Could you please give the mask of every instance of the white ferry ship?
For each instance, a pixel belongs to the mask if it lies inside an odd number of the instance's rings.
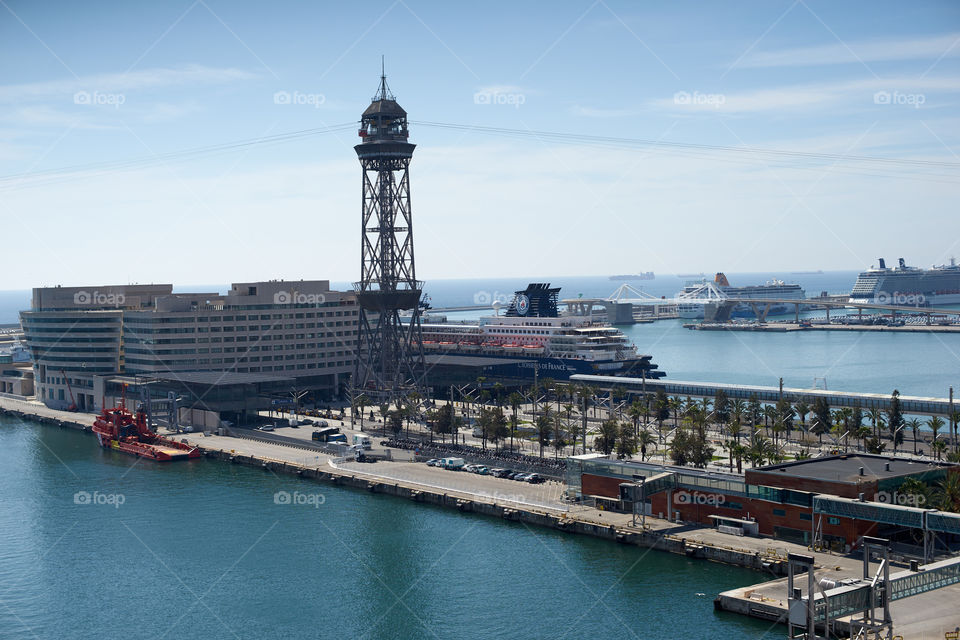
[[[677,294],[677,298],[704,297],[709,296],[711,290],[718,290],[730,298],[748,298],[754,300],[801,300],[806,298],[805,292],[799,284],[788,284],[776,278],[762,285],[740,286],[731,286],[724,273],[718,271],[713,282],[714,287],[709,287],[707,281],[688,282],[682,291]],[[678,303],[678,317],[686,319],[704,319],[704,304],[696,302],[682,303]],[[755,315],[749,305],[745,303],[736,305],[731,313],[731,317],[753,318]],[[774,315],[789,312],[789,305],[785,303],[771,305],[768,315]]]
[[[885,304],[907,306],[927,306],[960,304],[960,267],[953,258],[948,265],[934,266],[928,269],[906,266],[904,258],[899,258],[897,267],[887,268],[884,258],[879,258],[879,267],[873,267],[859,274],[850,296],[850,303]]]
[[[435,322],[427,316],[422,323],[422,344],[425,354],[441,352],[493,358],[491,364],[496,366],[493,375],[515,377],[513,373],[529,376],[530,369],[537,367],[545,377],[564,379],[575,373],[603,373],[609,375],[629,375],[639,377],[658,378],[664,375],[651,360],[651,356],[638,354],[636,348],[619,329],[586,316],[560,315],[558,309],[558,288],[550,288],[549,284],[532,283],[524,290],[516,292],[505,313],[480,318],[478,322]],[[501,365],[496,365],[496,359],[509,360]]]

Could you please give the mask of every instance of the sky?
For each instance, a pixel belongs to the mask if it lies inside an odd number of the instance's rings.
[[[960,117],[960,4],[953,2],[827,2],[803,1],[643,3],[604,0],[577,2],[256,2],[213,0],[150,2],[51,2],[0,0],[0,207],[3,263],[0,290],[39,286],[171,282],[177,285],[281,279],[355,280],[359,275],[361,174],[354,150],[357,121],[376,90],[383,56],[389,86],[411,118],[411,141],[417,144],[411,172],[417,275],[422,279],[528,276],[859,269],[902,256],[919,266],[943,263],[960,251]]]

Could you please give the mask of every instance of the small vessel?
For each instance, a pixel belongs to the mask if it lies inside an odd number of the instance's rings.
[[[134,413],[128,410],[122,400],[121,404],[111,409],[104,408],[94,423],[92,429],[96,435],[101,446],[158,461],[168,461],[201,457],[201,452],[197,447],[163,438],[151,430],[147,424],[146,415],[141,409]]]
[[[655,279],[655,274],[651,271],[638,274],[622,274],[609,276],[609,280],[614,281],[645,280],[651,280]]]

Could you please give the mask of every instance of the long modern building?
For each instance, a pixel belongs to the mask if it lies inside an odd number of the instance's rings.
[[[637,509],[672,520],[713,525],[735,535],[762,534],[803,544],[817,543],[845,553],[866,534],[917,543],[908,530],[928,531],[952,539],[960,534],[960,514],[940,512],[899,492],[901,486],[910,478],[934,485],[950,474],[960,474],[960,466],[942,461],[908,459],[859,453],[803,460],[746,470],[745,476],[687,468],[617,460],[594,454],[568,457],[566,480],[571,498],[589,500],[614,509],[624,509],[624,485],[644,482],[645,505]]]
[[[49,407],[99,411],[107,379],[118,375],[155,377],[187,372],[221,371],[242,374],[267,374],[291,379],[291,387],[327,398],[340,395],[355,364],[358,310],[353,292],[332,291],[327,280],[313,281],[276,281],[233,284],[226,295],[215,293],[174,293],[171,284],[86,287],[34,288],[31,309],[20,313],[25,339],[33,360],[36,395]]]

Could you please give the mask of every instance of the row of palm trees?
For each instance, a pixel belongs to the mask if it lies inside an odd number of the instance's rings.
[[[813,434],[822,443],[823,435],[831,435],[837,441],[856,440],[858,449],[879,453],[891,442],[894,453],[903,442],[906,429],[913,433],[913,449],[916,454],[919,432],[924,425],[933,433],[932,450],[936,458],[960,459],[957,449],[951,452],[940,432],[949,425],[955,436],[960,412],[953,414],[949,423],[939,416],[906,418],[899,412],[899,393],[894,390],[891,411],[845,407],[832,410],[823,398],[804,399],[792,404],[784,399],[772,404],[760,402],[755,396],[748,400],[728,398],[721,389],[713,399],[667,396],[662,390],[646,394],[629,394],[622,388],[601,389],[588,385],[540,379],[536,385],[510,390],[498,382],[490,385],[481,377],[476,384],[461,388],[459,401],[467,418],[476,415],[484,443],[489,439],[495,446],[508,441],[512,450],[522,422],[521,408],[530,407],[531,421],[542,457],[544,447],[553,446],[558,457],[568,445],[586,452],[590,447],[588,432],[595,431],[594,449],[627,457],[639,451],[644,459],[653,445],[662,445],[683,428],[706,439],[707,428],[713,426],[728,438],[723,442],[732,466],[735,458],[739,470],[743,459],[756,463],[784,460],[786,447],[799,426],[801,444]],[[421,396],[412,392],[397,409],[409,426],[410,419],[418,414]],[[363,394],[355,399],[362,427],[365,407],[371,402]],[[492,406],[505,417],[505,424],[483,412]],[[386,426],[391,408],[380,407]],[[599,425],[591,430],[590,420]],[[694,457],[702,461],[703,451]],[[808,454],[801,448],[799,456]]]

